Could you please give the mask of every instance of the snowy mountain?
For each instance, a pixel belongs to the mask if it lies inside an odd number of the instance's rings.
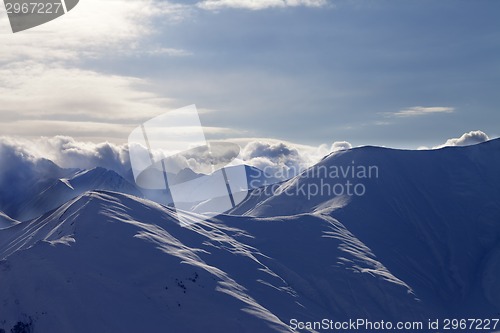
[[[142,197],[142,193],[137,188],[115,172],[99,167],[89,170],[75,170],[71,172],[66,171],[66,177],[53,179],[49,178],[40,183],[37,190],[33,191],[27,195],[22,203],[17,204],[17,212],[16,217],[20,220],[26,220],[34,218],[57,207],[74,198],[90,190],[107,190],[130,194],[140,197]]]
[[[90,190],[107,190],[130,194],[141,197],[141,192],[135,186],[128,182],[114,171],[98,167],[90,170],[84,170],[78,171],[69,177],[57,179],[40,193],[29,200],[25,202],[25,212],[31,212],[22,215],[22,219],[26,219],[36,217],[63,204],[64,203]]]
[[[64,332],[113,332],[156,331],[158,327],[168,327],[174,332],[288,332],[285,322],[295,317],[315,318],[333,314],[346,318],[350,315],[390,315],[393,319],[405,308],[409,313],[420,306],[405,284],[391,275],[356,238],[335,221],[313,216],[291,217],[279,219],[257,219],[222,216],[220,220],[199,221],[188,228],[180,227],[175,220],[172,210],[137,198],[109,192],[91,192],[62,206],[55,211],[30,222],[12,227],[0,233],[0,265],[2,272],[0,276],[0,313],[7,329],[19,322],[30,323],[39,331]],[[372,271],[381,275],[365,275],[337,264],[339,255]],[[350,284],[355,284],[356,288],[346,293]]]
[[[195,172],[188,168],[180,170],[177,174],[169,173],[164,174],[159,171],[160,175],[156,178],[163,179],[168,179],[169,186],[173,186],[180,185],[187,182],[191,182],[191,186],[195,189],[195,192],[199,192],[201,187],[213,176]],[[272,176],[257,168],[249,165],[244,165],[244,170],[246,173],[246,183],[244,187],[245,191],[241,195],[245,196],[248,189],[254,189],[281,182],[284,180]],[[188,202],[177,202],[178,205],[183,206],[187,210],[200,213],[213,211],[215,207],[220,207],[220,202],[228,199],[224,197],[222,198],[218,197],[212,199],[199,201],[195,200]],[[147,199],[166,205],[173,206],[173,200],[169,189],[147,189],[140,187],[141,191]],[[225,171],[229,178],[233,177],[237,178],[240,174],[241,170],[238,166],[226,166]],[[134,176],[130,175],[132,180]],[[191,200],[194,197],[189,196]]]
[[[378,258],[393,273],[411,286],[420,299],[430,304],[438,304],[447,311],[471,315],[490,313],[497,316],[500,310],[500,285],[492,280],[498,269],[500,245],[500,175],[498,171],[500,164],[500,139],[467,147],[450,147],[438,150],[424,151],[405,151],[373,147],[358,148],[330,155],[304,174],[284,183],[272,191],[257,191],[231,213],[252,216],[273,216],[312,213],[326,215],[339,221],[361,241],[372,249]],[[319,188],[327,183],[331,188],[337,184],[345,184],[346,180],[364,185],[367,194],[360,196],[340,196],[334,197],[318,195],[308,197],[299,190],[304,187]],[[322,170],[347,170],[355,166],[377,166],[377,177],[353,177],[352,172],[347,172],[347,177],[324,177]]]
[[[475,146],[426,151],[404,151],[372,147],[364,147],[332,154],[304,173],[286,182],[254,190],[231,214],[205,220],[196,214],[180,213],[194,223],[181,227],[172,208],[122,193],[101,191],[88,192],[35,219],[0,230],[0,332],[126,332],[291,332],[290,320],[317,321],[327,318],[337,321],[356,319],[424,322],[436,318],[500,318],[500,174],[500,139]],[[68,180],[66,186],[77,187],[78,181]],[[322,330],[304,329],[299,332],[317,332]],[[438,332],[423,329],[414,332]]]
[[[46,159],[34,159],[13,153],[3,152],[3,156],[4,160],[0,164],[0,210],[9,216],[18,220],[22,220],[22,216],[24,212],[24,204],[35,196],[41,193],[57,179],[67,177],[73,174],[76,171],[72,169],[62,169],[52,162]]]

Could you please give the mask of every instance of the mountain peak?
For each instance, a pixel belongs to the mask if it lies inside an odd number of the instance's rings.
[[[209,220],[200,219],[187,227],[182,227],[175,221],[172,209],[129,195],[104,191],[94,191],[83,194],[42,217],[10,229],[8,234],[0,232],[0,258],[7,258],[1,262],[0,289],[4,301],[0,306],[4,324],[11,328],[19,319],[9,310],[15,301],[22,312],[34,318],[33,327],[43,332],[57,323],[76,333],[87,332],[97,322],[83,318],[80,308],[66,306],[85,299],[86,314],[93,318],[99,313],[106,313],[97,325],[109,332],[138,326],[136,318],[124,314],[137,311],[148,320],[140,324],[148,331],[167,326],[175,332],[227,331],[254,332],[289,332],[286,322],[294,315],[323,316],[337,308],[332,301],[355,304],[364,293],[382,288],[388,292],[384,297],[404,306],[419,306],[406,286],[378,263],[370,252],[345,231],[340,240],[332,230],[345,230],[336,221],[305,215],[301,221],[294,217],[270,220],[257,220],[225,216]],[[335,264],[337,260],[333,253],[354,261],[357,267],[370,270],[372,275],[387,278],[385,282],[373,278],[357,291],[343,295],[337,292],[344,289],[347,281],[364,281],[362,276]],[[319,276],[315,272],[328,271],[324,281],[334,292],[329,292],[324,304],[313,301],[321,292],[315,284]],[[15,295],[6,287],[19,282],[23,287],[23,295]],[[55,293],[61,297],[50,303],[42,301]],[[369,300],[370,307],[375,309],[380,306]],[[339,250],[340,243],[347,246],[346,251]],[[356,244],[358,254],[354,254],[352,244]],[[190,320],[194,312],[198,316],[196,321]],[[330,253],[326,259],[320,253]],[[35,291],[39,297],[30,297]],[[358,309],[362,315],[361,303]],[[44,281],[41,289],[39,281]]]
[[[23,320],[19,314],[25,314],[36,331],[48,332],[59,326],[70,332],[81,333],[91,331],[156,331],[158,327],[167,327],[175,332],[290,332],[287,324],[293,318],[305,320],[365,318],[383,318],[387,320],[426,320],[467,314],[495,317],[500,308],[498,283],[500,252],[500,204],[500,176],[497,171],[500,160],[498,141],[475,146],[427,151],[407,151],[368,147],[339,152],[294,178],[276,185],[275,191],[265,193],[266,187],[254,190],[244,204],[237,207],[244,216],[222,215],[209,218],[172,209],[132,195],[103,190],[85,192],[37,218],[0,231],[0,295],[0,329],[10,329]],[[82,178],[96,186],[101,183],[98,169],[64,179],[71,187],[59,182],[61,190],[74,195]],[[319,192],[347,186],[346,181],[363,186],[363,191],[352,195]],[[193,223],[179,225],[176,214],[184,214]],[[141,322],[129,313],[141,313]],[[86,310],[83,315],[80,307],[73,304],[81,304]]]

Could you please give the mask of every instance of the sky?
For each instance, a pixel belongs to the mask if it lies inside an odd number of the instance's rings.
[[[126,143],[129,133],[140,124],[155,116],[187,105],[196,104],[208,138],[246,141],[280,140],[310,147],[330,147],[331,143],[346,141],[354,145],[376,145],[400,148],[436,147],[469,131],[481,130],[491,138],[499,136],[500,74],[500,1],[423,0],[393,1],[323,0],[195,0],[182,2],[150,0],[81,0],[77,7],[66,15],[44,25],[16,34],[12,34],[3,6],[0,13],[0,136],[35,139],[60,135],[96,144],[107,141],[118,145]]]

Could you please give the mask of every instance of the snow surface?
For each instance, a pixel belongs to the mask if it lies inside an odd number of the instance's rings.
[[[500,310],[498,306],[500,298],[498,282],[490,283],[493,270],[498,278],[497,255],[500,239],[500,141],[496,139],[479,145],[464,147],[452,147],[428,151],[406,151],[372,147],[359,148],[331,155],[319,163],[315,168],[325,165],[348,166],[354,161],[358,164],[379,166],[379,178],[361,180],[366,186],[367,194],[363,196],[339,197],[328,200],[324,197],[316,196],[307,201],[302,195],[290,196],[280,193],[271,196],[261,195],[251,196],[232,212],[252,216],[292,215],[310,212],[325,214],[339,221],[361,241],[372,249],[378,258],[391,272],[410,285],[418,297],[429,304],[438,305],[447,313],[474,316],[489,313],[498,317]],[[303,182],[319,184],[321,178],[297,177],[284,183],[280,188],[297,187]],[[340,181],[336,179],[322,179],[331,182]]]
[[[211,221],[200,220],[189,228],[179,227],[172,210],[138,198],[110,192],[91,192],[62,206],[55,211],[32,221],[17,225],[0,234],[0,268],[0,312],[7,328],[20,321],[31,319],[39,331],[64,332],[114,332],[155,331],[159,327],[167,327],[174,332],[288,332],[286,324],[292,317],[315,318],[334,314],[346,319],[350,316],[399,316],[404,308],[410,313],[421,306],[407,285],[388,272],[369,250],[336,221],[311,215],[278,219],[256,219],[225,216]]]
[[[34,219],[0,230],[0,328],[8,332],[21,323],[35,332],[67,333],[150,332],[291,332],[287,325],[292,318],[307,322],[327,318],[342,320],[361,318],[396,321],[436,318],[500,318],[500,312],[500,151],[500,139],[474,146],[448,148],[432,151],[403,151],[372,147],[359,148],[329,155],[316,166],[378,165],[379,177],[363,180],[367,193],[360,197],[287,195],[284,188],[320,182],[319,178],[298,176],[279,185],[276,192],[250,196],[230,214],[206,220],[195,214],[181,213],[194,222],[187,227],[180,227],[172,209],[133,195],[104,191],[87,192]],[[59,188],[83,188],[88,180],[72,181],[70,177],[62,177]],[[332,183],[341,179],[322,179]]]
[[[0,229],[4,229],[10,227],[19,223],[19,222],[13,219],[3,212],[0,211]]]
[[[17,195],[13,205],[8,201],[4,202],[0,199],[1,206],[12,212],[15,218],[22,221],[34,218],[57,207],[89,190],[107,190],[130,194],[141,197],[142,193],[132,184],[127,181],[116,172],[99,167],[89,170],[81,170],[61,169],[55,166],[51,173],[41,175],[29,181],[35,184],[34,186],[25,182],[13,182],[10,186],[16,188]],[[57,178],[62,175],[65,177]]]

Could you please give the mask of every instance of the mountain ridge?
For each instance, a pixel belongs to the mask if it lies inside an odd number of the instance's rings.
[[[276,185],[277,190],[270,194],[251,197],[239,206],[239,215],[221,215],[208,219],[198,214],[179,211],[132,195],[101,190],[87,192],[36,218],[0,231],[0,329],[10,330],[19,322],[40,331],[84,333],[153,331],[162,326],[176,332],[290,332],[289,320],[314,321],[329,318],[341,321],[356,318],[391,321],[426,321],[430,318],[494,318],[500,315],[500,286],[497,278],[500,273],[500,180],[497,169],[500,164],[500,139],[491,143],[469,147],[422,152],[371,148],[347,150],[331,155],[312,168],[360,165],[378,165],[378,177],[364,178],[355,173],[346,173],[339,178],[317,176],[297,177]],[[347,180],[361,183],[367,188],[363,196],[317,195],[309,198],[300,192],[291,197],[284,191],[301,185],[338,184]],[[179,225],[176,214],[182,214],[187,224]],[[61,186],[74,185],[62,181]]]
[[[91,285],[124,306],[116,311],[122,316],[124,311],[137,302],[135,294],[134,302],[106,292],[108,281],[125,279],[124,288],[137,284],[156,290],[149,297],[171,308],[182,308],[185,301],[191,306],[198,301],[203,308],[223,308],[222,314],[213,313],[205,319],[202,326],[217,329],[238,329],[244,332],[290,332],[284,322],[294,316],[316,317],[319,313],[325,315],[334,310],[345,319],[356,308],[359,315],[367,314],[363,307],[367,306],[381,316],[385,313],[380,308],[395,316],[395,309],[420,307],[408,288],[379,264],[373,254],[336,222],[313,216],[292,217],[281,220],[255,220],[241,217],[239,222],[230,216],[204,221],[194,214],[189,215],[195,222],[187,229],[177,224],[173,210],[149,201],[118,193],[98,191],[84,194],[40,218],[0,232],[0,262],[4,272],[0,277],[0,295],[3,295],[4,305],[0,312],[11,325],[22,319],[8,310],[17,301],[17,313],[29,314],[38,329],[51,327],[60,321],[74,332],[84,332],[89,326],[75,327],[68,320],[81,324],[69,310],[63,311],[64,317],[56,315],[64,305],[57,303],[53,306],[34,299],[29,292],[25,297],[13,295],[5,289],[21,276],[31,276],[30,280],[22,277],[24,288],[33,291],[44,285],[60,285],[62,293],[69,303],[77,302],[78,296],[77,290],[88,290]],[[326,259],[333,265],[326,276],[337,277],[332,281],[308,272],[304,266],[305,260],[284,261],[282,250],[304,237],[306,229],[311,236],[299,249],[304,250],[314,243],[322,245],[314,256],[318,258],[308,264],[312,271],[321,270],[325,262],[321,252],[335,252],[352,262],[354,271],[338,266],[336,257]],[[174,325],[180,331],[202,332],[201,328],[167,316],[162,325]],[[103,325],[109,329],[125,329],[120,325],[111,324],[118,319],[116,312],[109,310],[110,320]],[[212,326],[229,313],[245,322],[244,327],[235,324],[231,320]],[[202,289],[200,285],[189,287],[196,275],[200,281],[216,281]],[[357,281],[360,285],[349,293],[343,294],[347,281]],[[181,300],[192,288],[209,298],[199,299],[193,295]],[[162,293],[172,289],[179,306]],[[332,291],[321,301],[321,289],[327,286]],[[153,305],[146,299],[142,299],[141,312]],[[171,273],[173,267],[185,273],[183,279]],[[342,304],[352,304],[348,314],[338,306]],[[265,253],[258,249],[262,240],[267,244]],[[382,302],[379,287],[388,291]],[[164,280],[172,281],[168,286],[162,286]],[[356,302],[356,297],[365,301],[364,305]],[[369,294],[378,295],[374,299],[366,298]],[[344,250],[338,250],[339,244],[344,244]],[[34,278],[44,276],[41,282]],[[281,237],[283,231],[288,238]],[[162,289],[161,296],[155,296]]]

